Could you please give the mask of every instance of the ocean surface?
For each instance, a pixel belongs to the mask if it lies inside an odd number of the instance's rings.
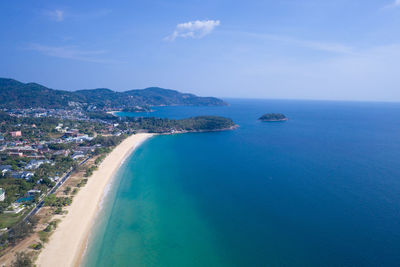
[[[196,266],[400,266],[400,103],[386,103],[228,99],[229,107],[162,107],[149,114],[119,114],[133,116],[140,115],[179,118],[201,115],[220,115],[232,118],[241,127],[234,131],[157,136],[147,141],[128,158],[121,167],[107,195],[89,242],[83,266],[159,266],[163,267]],[[282,112],[291,119],[282,123],[262,123],[256,119],[267,112]]]

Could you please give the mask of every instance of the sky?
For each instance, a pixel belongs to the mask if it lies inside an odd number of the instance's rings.
[[[208,96],[244,98],[349,100],[364,101],[400,101],[400,0],[264,0],[184,0],[109,1],[103,0],[92,1],[60,0],[1,0],[0,5],[0,77],[12,78],[24,82],[36,82],[51,88],[69,90],[96,88],[108,88],[118,91],[156,86]]]

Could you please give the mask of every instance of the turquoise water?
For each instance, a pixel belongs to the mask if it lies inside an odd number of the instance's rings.
[[[257,100],[229,100],[231,107],[160,107],[152,116],[180,118],[203,114],[230,116],[241,127],[234,131],[164,136],[157,136],[144,143],[122,166],[106,199],[91,239],[83,265],[88,266],[397,266],[400,261],[400,147],[400,104],[343,102]],[[256,119],[265,112],[283,112],[291,119],[284,123],[261,123]]]

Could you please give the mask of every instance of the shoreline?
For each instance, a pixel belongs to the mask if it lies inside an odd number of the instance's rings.
[[[274,120],[266,120],[258,119],[262,122],[282,122],[290,120],[287,118],[284,119]]]
[[[172,135],[179,134],[196,133],[211,133],[216,132],[229,131],[238,129],[240,126],[236,124],[232,126],[231,127],[219,129],[213,130],[195,130],[197,131],[184,130],[172,132],[164,133],[156,133],[159,135]]]
[[[62,220],[41,253],[40,253],[36,262],[37,266],[45,267],[50,266],[79,266],[85,251],[89,235],[99,210],[105,191],[117,172],[121,165],[132,152],[146,140],[155,134],[140,133],[128,137],[117,146],[113,150],[104,160],[99,167],[88,180],[87,185],[79,190],[72,203],[67,209],[69,213]]]
[[[117,110],[115,111],[108,111],[105,113],[110,114],[116,116],[115,114],[119,112],[122,112]]]

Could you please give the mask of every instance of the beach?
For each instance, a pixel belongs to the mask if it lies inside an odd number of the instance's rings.
[[[129,137],[116,147],[104,160],[98,168],[89,179],[87,185],[81,189],[75,197],[71,206],[67,209],[68,213],[62,220],[39,256],[36,264],[43,267],[52,266],[78,266],[80,262],[86,246],[87,240],[95,219],[97,215],[100,203],[107,185],[111,182],[114,175],[127,156],[144,141],[152,136],[152,134],[140,133]]]

